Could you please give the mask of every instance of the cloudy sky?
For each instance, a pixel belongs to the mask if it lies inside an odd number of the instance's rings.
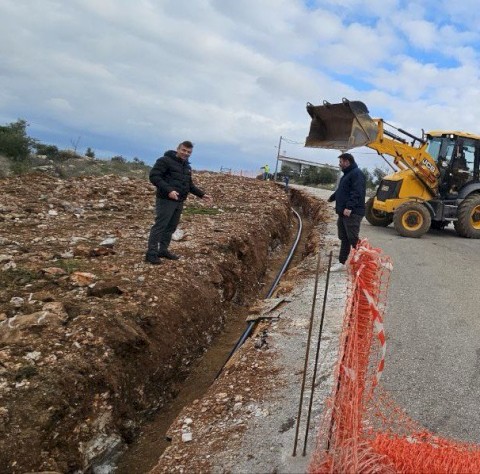
[[[337,151],[304,149],[303,145],[310,121],[305,109],[306,103],[339,102],[344,97],[365,102],[373,117],[380,117],[412,132],[445,128],[480,133],[479,1],[424,0],[412,1],[389,0],[0,0],[0,121],[2,125],[23,118],[29,123],[29,135],[60,148],[94,149],[98,158],[122,155],[129,159],[137,157],[149,163],[186,138],[196,143],[191,161],[195,169],[218,170],[222,167],[256,171],[266,162],[275,167],[278,142],[282,135],[281,154],[322,162],[336,163]],[[381,163],[381,158],[361,148],[356,156],[363,167]]]

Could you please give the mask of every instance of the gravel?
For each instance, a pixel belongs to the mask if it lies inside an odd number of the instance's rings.
[[[346,296],[347,275],[343,272],[331,274],[326,302],[324,319],[306,453],[303,457],[307,413],[312,385],[312,376],[325,291],[326,271],[330,250],[336,256],[338,244],[333,209],[329,208],[329,219],[320,252],[320,268],[306,381],[302,406],[302,414],[296,456],[292,456],[293,452],[309,325],[314,297],[317,261],[317,255],[308,257],[296,268],[290,269],[288,273],[301,275],[288,295],[288,302],[276,309],[277,317],[259,325],[256,336],[263,334],[267,348],[255,349],[255,336],[250,339],[236,354],[233,362],[202,399],[185,408],[170,429],[172,443],[162,456],[153,472],[174,472],[253,473],[300,473],[306,471],[309,459],[314,449],[316,434],[322,415],[323,406],[332,389],[334,367],[337,360],[339,335],[341,328]],[[329,195],[328,191],[302,188],[322,200]],[[182,443],[182,436],[186,431],[192,434],[192,441]],[[188,429],[184,424],[189,417]]]

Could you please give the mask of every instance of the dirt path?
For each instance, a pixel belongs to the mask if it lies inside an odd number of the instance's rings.
[[[317,260],[317,255],[310,256],[297,267],[289,270],[284,292],[289,301],[275,311],[271,320],[260,324],[256,334],[237,353],[232,362],[203,398],[186,407],[170,428],[171,445],[162,456],[153,472],[199,472],[230,473],[305,472],[315,443],[315,436],[323,405],[331,390],[333,370],[337,357],[338,340],[344,308],[346,289],[346,273],[331,274],[320,353],[318,369],[306,456],[302,456],[307,412],[311,386],[311,368],[314,360],[325,287],[326,267],[330,250],[336,255],[337,243],[334,215],[332,209],[330,218],[323,230],[323,243],[320,249],[321,267],[319,278],[309,368],[304,399],[302,420],[296,456],[292,457],[309,322],[311,316]],[[320,199],[327,197],[327,191],[296,187]]]

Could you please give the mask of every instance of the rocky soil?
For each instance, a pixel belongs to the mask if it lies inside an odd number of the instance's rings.
[[[167,432],[171,443],[150,473],[155,474],[176,472],[183,473],[305,473],[316,443],[317,430],[333,385],[333,369],[337,360],[339,335],[343,319],[346,291],[347,273],[331,273],[327,287],[326,272],[331,252],[335,263],[338,244],[333,210],[328,208],[324,200],[331,192],[298,187],[293,190],[292,200],[311,220],[314,226],[307,245],[315,248],[315,252],[308,252],[303,260],[287,272],[274,299],[263,301],[264,318],[257,327],[254,334],[235,354],[220,376],[212,385],[204,396],[185,406]],[[311,341],[296,449],[294,456],[295,439],[301,387],[307,349],[307,334],[313,311],[314,316]],[[317,347],[322,312],[324,316],[321,341]],[[318,346],[318,364],[314,380],[314,369]],[[308,408],[311,403],[312,411],[307,429]]]
[[[0,472],[20,473],[33,471],[86,472],[94,470],[135,439],[144,421],[173,397],[188,373],[190,365],[204,352],[232,312],[249,307],[257,296],[269,257],[289,240],[296,224],[285,192],[273,183],[206,172],[196,174],[196,183],[215,198],[211,206],[193,197],[187,201],[177,239],[171,247],[184,258],[153,267],[143,262],[147,234],[153,221],[154,189],[145,180],[109,175],[64,180],[39,174],[2,179],[0,201]],[[259,362],[236,362],[228,371],[240,380],[258,376],[275,384],[275,369],[270,359],[273,352],[251,348]],[[215,409],[216,415],[248,405],[248,384],[243,391],[230,395],[227,387],[215,395],[220,407]],[[295,191],[292,202],[319,225],[325,220],[324,203],[312,201]],[[313,254],[322,242],[319,231],[308,238],[304,254]],[[244,428],[240,423],[224,435],[234,441]],[[293,274],[283,290],[286,294],[301,273]],[[210,405],[197,402],[200,412],[210,411]]]

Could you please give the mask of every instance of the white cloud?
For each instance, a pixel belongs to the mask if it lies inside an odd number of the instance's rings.
[[[431,0],[419,3],[396,0],[326,0],[308,8],[302,0],[141,0],[134,2],[125,0],[19,1],[0,0],[0,115],[4,123],[24,117],[43,141],[62,138],[64,144],[81,134],[83,145],[152,162],[160,153],[186,138],[193,139],[200,151],[194,165],[214,167],[223,160],[226,152],[241,168],[255,168],[269,158],[273,166],[279,135],[302,142],[309,129],[309,119],[305,110],[305,102],[338,101],[343,97],[364,100],[374,115],[382,114],[405,127],[462,127],[478,133],[478,34],[471,19],[476,17],[473,0],[455,10],[446,2],[441,9]],[[304,150],[301,146],[285,143],[287,153],[310,159],[315,155],[336,163],[336,151]]]
[[[73,110],[73,109],[70,103],[66,100],[62,98],[57,98],[55,97],[48,100],[46,106],[51,108],[53,111],[57,110],[61,112],[69,112]]]
[[[401,25],[401,28],[407,37],[409,42],[417,47],[417,48],[429,50],[433,49],[438,41],[439,33],[435,25],[427,21],[412,19]]]

